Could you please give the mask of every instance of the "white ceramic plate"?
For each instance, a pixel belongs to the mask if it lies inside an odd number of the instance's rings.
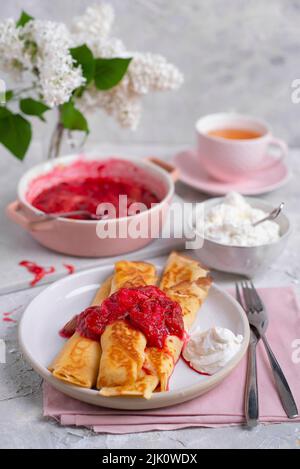
[[[86,389],[64,383],[52,376],[47,367],[65,342],[58,334],[59,329],[72,317],[90,304],[96,291],[103,280],[113,272],[113,266],[103,266],[95,269],[72,275],[53,284],[47,288],[34,299],[24,312],[19,328],[19,343],[25,358],[39,375],[60,391],[74,398],[91,404],[118,409],[151,409],[169,406],[189,400],[207,392],[221,382],[239,363],[246,351],[249,340],[249,325],[244,311],[234,299],[215,285],[211,287],[208,297],[199,314],[194,327],[200,327],[204,330],[214,325],[230,328],[235,334],[242,334],[244,338],[240,352],[220,372],[210,377],[201,375],[188,367],[181,358],[177,364],[170,380],[170,388],[169,392],[155,393],[150,400],[128,397],[103,397],[95,390]],[[163,266],[157,265],[158,272],[161,273]]]

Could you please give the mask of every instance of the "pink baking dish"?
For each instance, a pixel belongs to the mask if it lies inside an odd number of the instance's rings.
[[[142,248],[158,237],[165,222],[174,193],[174,183],[178,177],[176,169],[164,161],[154,158],[142,159],[130,157],[117,157],[101,156],[92,154],[84,155],[70,155],[58,158],[50,162],[48,161],[32,168],[23,175],[18,184],[18,199],[8,205],[6,211],[9,218],[30,233],[35,240],[50,249],[68,255],[84,257],[96,257],[113,256],[128,253]],[[28,191],[36,179],[50,172],[55,168],[59,166],[63,168],[73,164],[77,159],[103,161],[110,159],[124,160],[133,163],[143,174],[143,182],[156,191],[160,202],[148,210],[132,216],[100,221],[67,219],[62,217],[39,224],[31,224],[41,218],[42,212],[31,205],[28,199]],[[142,237],[131,236],[128,220],[151,227]],[[97,233],[104,222],[107,228],[116,229],[121,235],[114,239],[98,237]]]

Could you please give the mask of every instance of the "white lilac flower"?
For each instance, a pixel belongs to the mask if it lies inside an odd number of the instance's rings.
[[[79,46],[85,44],[90,48],[95,58],[107,58],[122,57],[127,55],[125,46],[121,40],[113,37],[109,38],[104,38],[99,36],[98,38],[88,36],[86,33],[73,35],[73,42],[74,46]]]
[[[115,17],[113,8],[108,4],[103,3],[86,8],[87,9],[84,14],[74,19],[71,26],[71,31],[73,38],[74,45],[78,46],[84,44],[86,44],[91,50],[94,56],[104,58],[121,57],[126,51],[125,46],[121,40],[110,36],[109,35]]]
[[[51,107],[56,106],[68,101],[73,91],[84,83],[84,79],[80,67],[75,67],[69,49],[72,45],[72,41],[71,36],[67,28],[64,24],[47,21],[34,20],[27,23],[23,29],[23,33],[26,40],[37,44],[36,53],[33,59],[38,75],[41,93],[46,104]]]
[[[121,83],[121,84],[107,91],[103,92],[99,91],[91,84],[89,88],[78,102],[78,107],[84,112],[93,112],[98,109],[103,109],[106,113],[114,118],[118,122],[121,127],[128,128],[135,130],[139,123],[141,115],[141,101],[138,95],[128,89],[128,79],[126,76]]]
[[[102,105],[103,109],[117,121],[121,127],[129,128],[135,131],[140,121],[141,115],[141,101],[138,96],[133,93],[130,94],[126,88],[120,87],[115,87],[115,88],[105,93],[102,93]]]
[[[83,15],[75,18],[72,23],[72,29],[73,33],[80,34],[85,34],[87,37],[92,38],[106,37],[110,34],[111,28],[115,18],[114,11],[111,5],[106,3],[100,3],[102,4],[95,5],[88,7]]]
[[[127,51],[121,40],[109,36],[114,18],[114,14],[112,8],[106,4],[102,4],[93,7],[89,7],[84,15],[74,20],[72,29],[75,45],[87,44],[96,58],[133,57],[126,75],[118,85],[112,89],[107,91],[97,90],[94,85],[90,85],[77,102],[80,109],[84,112],[92,112],[101,108],[108,114],[114,117],[121,126],[133,129],[137,128],[141,115],[141,96],[151,92],[173,90],[179,88],[183,81],[183,76],[176,67],[168,63],[163,56],[147,53],[132,53]]]
[[[134,92],[138,94],[143,95],[153,91],[159,91],[174,90],[179,88],[183,82],[183,76],[175,66],[167,62],[165,58],[160,55],[157,55],[149,53],[141,54],[143,53],[135,53],[132,61],[129,67],[128,74],[130,81],[129,85]]]
[[[173,90],[179,88],[183,81],[183,76],[176,67],[169,63],[161,56],[150,54],[138,54],[130,54],[133,58],[126,75],[120,83],[112,89],[104,92],[98,90],[92,85],[86,90],[82,97],[78,102],[79,106],[83,112],[93,112],[98,108],[103,108],[109,115],[113,116],[122,127],[129,128],[133,130],[137,128],[141,117],[141,96],[151,92]]]
[[[148,53],[132,53],[127,51],[122,41],[110,36],[111,29],[114,19],[114,12],[111,6],[107,4],[101,4],[88,8],[84,14],[73,21],[71,31],[63,24],[49,21],[31,20],[23,27],[17,28],[14,20],[10,19],[0,23],[0,67],[6,71],[15,71],[24,78],[25,73],[32,76],[32,80],[36,86],[36,93],[42,95],[45,103],[52,107],[68,101],[73,91],[84,83],[81,68],[75,67],[69,49],[83,44],[88,44],[96,58],[133,57],[127,72],[122,81],[112,89],[107,91],[97,90],[94,85],[90,84],[81,97],[76,100],[80,109],[88,112],[101,108],[108,114],[114,117],[121,126],[135,129],[138,125],[141,114],[141,97],[150,92],[173,90],[179,88],[183,81],[183,76],[176,67],[168,63],[164,57]]]
[[[20,28],[16,28],[16,22],[12,19],[8,19],[0,22],[0,67],[3,71],[13,73],[14,78],[21,78],[23,70],[32,70],[31,57],[26,53],[23,40],[20,34]]]

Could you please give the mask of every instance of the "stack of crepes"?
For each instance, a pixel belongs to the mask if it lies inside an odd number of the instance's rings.
[[[170,335],[166,338],[163,348],[149,347],[145,335],[124,320],[107,325],[101,336],[100,342],[80,336],[77,332],[68,340],[49,368],[55,377],[66,382],[83,387],[100,389],[100,394],[104,396],[139,396],[149,399],[154,391],[167,391],[170,377],[179,358],[185,341],[174,335]],[[208,293],[211,281],[207,270],[196,261],[173,251],[168,260],[159,287],[170,299],[180,304],[183,316],[184,328],[187,334],[192,325],[200,308]],[[108,278],[102,285],[97,293],[92,305],[99,305],[110,295],[122,288],[133,288],[157,284],[156,268],[150,263],[121,261],[116,263],[114,275]]]

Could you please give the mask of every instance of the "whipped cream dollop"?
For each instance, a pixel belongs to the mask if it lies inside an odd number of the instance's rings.
[[[254,208],[248,203],[243,196],[235,192],[230,192],[224,199],[222,203],[212,207],[206,211],[204,219],[204,234],[206,238],[225,245],[236,246],[257,246],[271,243],[277,241],[280,237],[280,226],[274,221],[266,221],[255,227],[252,224],[264,218],[268,214],[262,210]]]
[[[213,327],[205,331],[196,330],[191,336],[183,351],[183,357],[190,365],[193,369],[203,373],[211,375],[216,373],[222,369],[236,354],[240,349],[243,339],[243,335],[235,335],[231,330],[220,327]]]

